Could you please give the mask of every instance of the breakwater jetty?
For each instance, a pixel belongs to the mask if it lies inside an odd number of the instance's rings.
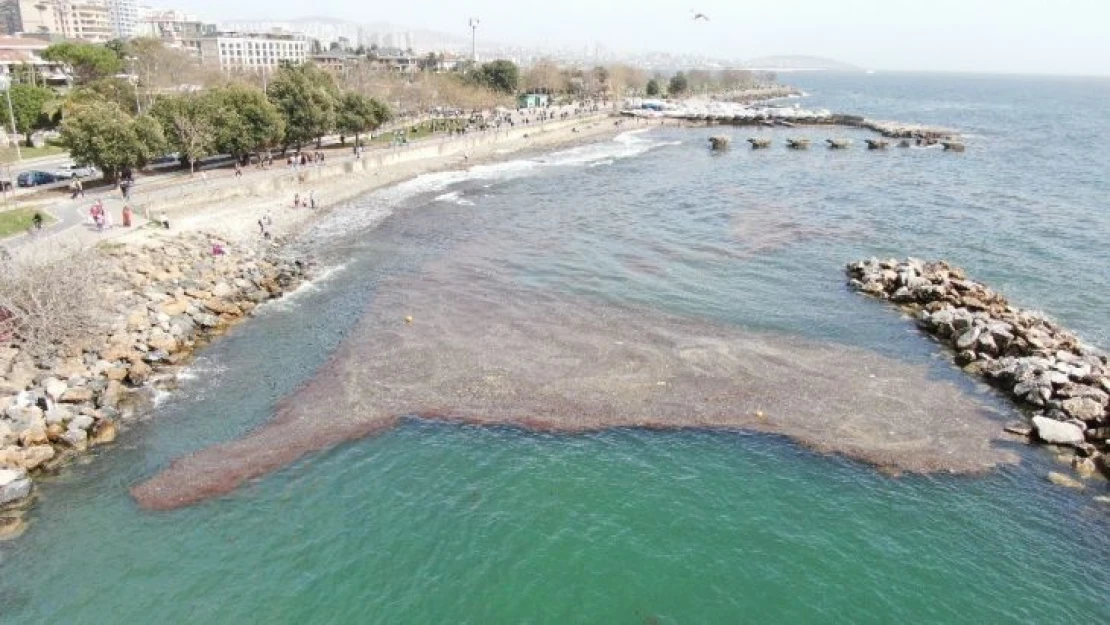
[[[850,287],[868,295],[887,300],[914,314],[921,328],[954,351],[956,364],[968,372],[980,376],[1016,401],[1031,414],[1030,425],[1012,425],[1006,428],[1011,433],[1032,436],[1043,442],[1075,449],[1072,466],[1081,477],[1089,477],[1099,470],[1110,476],[1110,411],[1110,369],[1106,353],[1086,344],[1041,313],[1017,308],[1002,295],[979,282],[969,279],[964,271],[945,262],[926,262],[918,259],[882,260],[873,258],[847,265]]]
[[[36,474],[56,471],[69,457],[115,439],[119,429],[149,406],[152,389],[171,390],[176,384],[176,370],[201,346],[253,312],[260,304],[296,288],[305,277],[305,263],[280,255],[275,248],[233,245],[214,235],[191,233],[124,245],[107,245],[91,251],[72,262],[95,263],[102,283],[95,285],[104,308],[94,314],[107,320],[82,339],[47,345],[20,340],[18,323],[0,346],[0,539],[20,534],[24,525],[22,514],[33,502],[33,479]]]
[[[899,139],[919,145],[933,145],[945,142],[959,143],[960,132],[942,127],[893,121],[868,119],[862,116],[835,113],[826,109],[808,109],[794,105],[769,104],[765,102],[733,102],[713,100],[709,101],[693,99],[675,102],[651,101],[633,101],[620,113],[624,116],[645,119],[670,119],[701,126],[723,125],[795,128],[799,126],[830,126],[865,129],[876,133],[886,138]]]

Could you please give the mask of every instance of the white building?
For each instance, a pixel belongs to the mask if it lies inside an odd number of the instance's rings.
[[[118,38],[127,39],[136,36],[140,18],[140,6],[138,0],[107,0],[109,14],[114,36]]]
[[[106,41],[114,36],[109,6],[104,0],[73,1],[69,0],[3,0],[2,11],[6,22],[5,28],[9,33],[52,34],[71,39],[79,39],[96,42]]]
[[[143,12],[135,33],[135,37],[149,37],[159,39],[168,47],[183,50],[195,57],[200,57],[201,40],[205,35],[216,31],[215,26],[204,24],[194,15],[175,10],[162,10],[148,9]]]
[[[309,42],[303,34],[278,31],[263,33],[221,31],[208,34],[200,39],[200,56],[203,65],[224,70],[258,71],[275,69],[283,63],[300,64],[307,60],[309,52]]]

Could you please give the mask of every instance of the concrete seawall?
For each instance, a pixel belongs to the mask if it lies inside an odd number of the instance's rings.
[[[573,128],[608,120],[608,114],[592,116],[438,139],[419,141],[408,146],[366,151],[361,159],[346,158],[321,165],[312,165],[254,181],[244,180],[242,185],[213,187],[198,183],[175,193],[135,203],[136,208],[154,215],[163,212],[171,216],[186,215],[193,209],[203,209],[208,205],[243,198],[261,199],[272,197],[280,198],[315,188],[319,191],[325,191],[328,204],[349,199],[384,182],[379,174],[413,163],[439,161],[445,158],[476,154],[493,145],[514,144],[554,133],[566,134]],[[514,146],[520,148],[530,147],[526,144]]]

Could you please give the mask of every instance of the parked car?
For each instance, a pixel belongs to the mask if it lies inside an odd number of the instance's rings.
[[[91,166],[80,166],[73,164],[69,164],[61,167],[51,172],[55,176],[62,179],[83,178],[95,177],[100,175],[99,170]]]
[[[50,172],[34,170],[36,171],[25,171],[20,173],[17,178],[17,184],[21,187],[32,187],[54,183],[67,180],[68,178],[57,176]]]

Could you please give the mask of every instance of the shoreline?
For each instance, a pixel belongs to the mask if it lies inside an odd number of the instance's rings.
[[[269,194],[234,195],[216,202],[162,209],[173,225],[168,231],[149,224],[112,236],[89,236],[80,248],[55,245],[51,255],[23,256],[22,262],[52,262],[91,246],[97,259],[114,268],[101,291],[107,322],[87,340],[59,346],[55,354],[44,358],[31,354],[26,345],[0,342],[0,540],[15,538],[26,529],[25,513],[35,505],[34,476],[67,470],[71,460],[88,449],[113,442],[139,416],[154,409],[153,395],[176,387],[176,372],[208,343],[251,316],[257,305],[295,291],[302,282],[312,278],[309,260],[288,258],[283,253],[302,230],[353,198],[426,174],[504,161],[530,151],[550,151],[599,142],[648,125],[630,124],[606,115],[557,123],[542,129],[529,128],[455,144],[434,146],[440,153],[424,158],[417,156],[394,163],[375,161],[366,176],[353,175],[351,162],[282,175]],[[285,198],[298,190],[316,189],[322,197],[317,209],[290,208]],[[263,214],[272,217],[270,242],[262,239],[256,223]],[[215,244],[222,248],[219,256],[212,254]]]

